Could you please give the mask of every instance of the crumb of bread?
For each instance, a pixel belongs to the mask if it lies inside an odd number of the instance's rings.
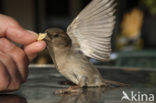
[[[39,33],[37,41],[38,39],[38,41],[41,40],[42,40],[46,37],[47,33]]]

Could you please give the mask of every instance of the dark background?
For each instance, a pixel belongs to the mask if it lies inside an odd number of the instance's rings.
[[[16,19],[24,28],[32,30],[36,32],[42,32],[49,27],[59,27],[65,30],[66,30],[67,26],[70,24],[73,19],[90,1],[91,0],[0,0],[0,13],[10,16]],[[155,53],[156,45],[156,14],[151,14],[147,6],[141,3],[144,0],[115,0],[118,4],[116,8],[117,8],[116,14],[114,14],[118,17],[116,19],[116,24],[114,30],[112,38],[112,46],[113,52],[117,52],[118,54],[118,50],[116,48],[116,39],[118,35],[119,35],[121,30],[120,25],[124,14],[130,11],[134,8],[138,8],[143,11],[144,15],[143,24],[141,30],[141,37],[139,38],[143,39],[143,46],[142,51],[147,50],[153,50],[152,53],[154,53],[153,55],[155,56],[154,60],[155,60],[154,64],[156,64],[156,51]],[[147,57],[151,52],[147,52],[146,54]],[[156,6],[156,3],[151,5]],[[143,55],[145,55],[144,52],[143,51]],[[151,60],[151,59],[152,58],[148,59]],[[139,58],[141,57],[136,57]],[[146,59],[145,57],[144,60]],[[149,60],[148,63],[150,62]]]
[[[8,15],[14,17],[23,26],[27,29],[33,30],[37,32],[44,32],[45,29],[49,27],[60,27],[64,29],[68,26],[72,20],[80,11],[82,9],[91,1],[89,0],[0,0],[0,13]],[[113,36],[113,39],[120,31],[120,23],[122,19],[124,13],[129,12],[132,8],[136,7],[142,9],[144,12],[144,22],[142,28],[142,37],[144,40],[144,48],[152,49],[156,47],[156,28],[156,15],[151,15],[147,9],[144,5],[140,5],[140,0],[115,0],[118,4],[117,9],[117,14],[116,12],[117,17],[116,21],[117,21]]]

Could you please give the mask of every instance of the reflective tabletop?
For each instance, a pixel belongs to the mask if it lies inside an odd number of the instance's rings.
[[[108,67],[102,66],[97,66],[99,70],[102,74],[105,79],[107,79],[117,81],[128,84],[129,85],[128,87],[108,88],[100,87],[102,88],[88,88],[80,89],[80,92],[75,94],[56,95],[53,93],[57,90],[67,88],[71,85],[67,85],[63,84],[64,81],[68,81],[60,74],[59,74],[53,65],[30,65],[30,71],[28,79],[26,83],[22,85],[22,86],[18,91],[5,94],[0,94],[0,103],[122,103],[120,102],[127,103],[154,103],[154,102],[156,98],[156,69],[152,69],[132,68]]]

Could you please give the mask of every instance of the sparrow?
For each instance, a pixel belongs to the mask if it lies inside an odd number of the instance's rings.
[[[103,61],[107,61],[110,59],[111,47],[111,37],[115,22],[115,18],[114,14],[115,10],[115,5],[114,0],[92,0],[78,15],[69,26],[68,25],[67,31],[65,31],[59,28],[50,28],[45,31],[47,35],[44,39],[46,42],[49,53],[58,71],[65,77],[80,87],[99,87],[104,86],[106,87],[110,85],[114,85],[121,86],[125,84],[117,82],[103,79],[102,75],[100,73],[93,64],[89,61],[88,57]]]

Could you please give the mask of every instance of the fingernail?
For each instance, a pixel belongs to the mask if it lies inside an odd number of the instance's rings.
[[[32,34],[36,36],[38,39],[38,34],[36,32],[29,30],[25,30]]]

